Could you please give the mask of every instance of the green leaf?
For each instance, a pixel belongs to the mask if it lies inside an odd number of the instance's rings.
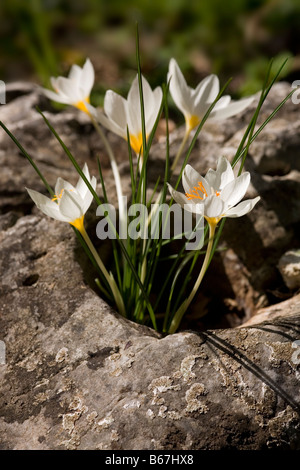
[[[21,152],[28,160],[44,184],[46,188],[51,196],[52,197],[54,197],[54,192],[41,172],[36,165],[31,157],[20,143],[16,137],[12,134],[4,124],[4,123],[0,121],[0,125],[4,130],[17,146]]]

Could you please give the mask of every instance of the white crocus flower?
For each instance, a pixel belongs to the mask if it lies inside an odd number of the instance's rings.
[[[55,197],[51,199],[40,193],[34,190],[26,188],[30,196],[38,208],[45,214],[57,220],[69,223],[75,227],[81,232],[84,230],[83,222],[84,218],[84,215],[92,203],[93,196],[83,179],[80,177],[76,186],[74,187],[73,185],[59,177],[57,180],[55,187]],[[89,171],[87,165],[85,164],[82,171],[95,191],[96,185],[96,179],[94,176],[90,179]]]
[[[189,87],[175,59],[173,58],[169,62],[168,81],[170,80],[170,93],[177,107],[184,115],[186,123],[186,128],[188,133],[193,129],[199,125],[202,119],[220,92],[219,78],[213,74],[208,76],[200,82],[195,89]],[[232,101],[230,95],[220,97],[209,116],[209,118],[222,119],[230,117],[237,114],[245,109],[253,101],[253,97],[242,99],[238,101]]]
[[[209,227],[209,237],[206,252],[200,272],[193,288],[190,294],[182,303],[175,313],[168,331],[173,334],[177,329],[185,312],[192,301],[201,283],[210,261],[211,255],[213,248],[214,237],[217,224],[224,217],[240,217],[250,212],[259,200],[260,197],[240,202],[246,192],[250,182],[250,175],[248,171],[235,178],[231,165],[226,158],[222,157],[218,160],[217,171],[210,169],[204,178],[188,164],[183,171],[182,182],[185,191],[185,195],[176,191],[169,185],[170,192],[175,201],[179,204],[186,210],[202,215],[207,220]]]
[[[103,142],[109,156],[115,181],[119,207],[121,224],[124,231],[125,221],[125,211],[120,175],[114,155],[110,146],[102,130],[95,119],[95,109],[90,104],[90,95],[94,82],[95,77],[93,65],[88,58],[82,68],[77,65],[72,65],[68,78],[62,77],[55,78],[51,77],[51,83],[55,91],[56,92],[42,88],[42,92],[50,99],[62,103],[72,105],[84,112],[89,116],[96,130],[99,134]]]
[[[84,216],[91,204],[93,199],[93,195],[88,187],[82,177],[80,177],[76,186],[73,185],[59,177],[55,186],[55,196],[51,199],[36,191],[26,188],[30,196],[38,208],[45,214],[52,218],[63,222],[67,222],[73,226],[79,231],[112,291],[119,313],[124,316],[126,315],[124,303],[122,297],[112,274],[108,272],[86,231],[84,225]],[[82,171],[93,189],[95,191],[97,182],[94,176],[91,179],[87,165],[85,164]]]
[[[188,164],[183,171],[182,182],[185,192],[185,194],[176,191],[169,185],[170,192],[175,201],[179,204],[186,210],[202,215],[207,220],[210,225],[216,226],[222,217],[240,217],[251,211],[260,198],[258,197],[240,202],[246,192],[250,182],[250,175],[248,171],[235,178],[231,165],[225,157],[221,157],[218,162],[216,171],[209,169],[205,177],[203,177]]]
[[[42,88],[43,93],[50,99],[57,102],[65,104],[72,105],[85,112],[88,113],[87,105],[90,103],[90,95],[94,82],[94,69],[91,62],[88,58],[82,68],[77,65],[72,66],[67,78],[60,76],[56,78],[52,77],[50,79],[52,86],[55,91],[47,90],[49,89]]]
[[[104,113],[99,109],[89,107],[90,112],[94,115],[98,122],[111,131],[127,140],[127,127],[128,127],[130,139],[130,144],[132,148],[137,154],[142,153],[143,138],[142,137],[142,126],[141,109],[138,76],[134,79],[126,99],[111,90],[106,91],[104,102]],[[156,121],[161,104],[162,98],[162,88],[158,87],[152,90],[147,80],[142,75],[142,85],[144,105],[146,139],[148,138]]]

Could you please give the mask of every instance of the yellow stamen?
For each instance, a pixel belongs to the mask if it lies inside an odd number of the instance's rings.
[[[190,192],[185,194],[188,200],[194,199],[198,199],[203,200],[203,196],[207,197],[207,193],[205,188],[202,182],[198,182],[198,186],[194,186],[194,189],[191,189]],[[202,196],[199,194],[200,192],[202,195]]]
[[[132,134],[130,134],[130,144],[132,148],[135,152],[136,154],[143,153],[143,141],[142,132],[140,132],[137,136]]]
[[[88,97],[81,101],[77,102],[74,106],[78,108],[80,110],[88,114],[89,114],[89,111],[86,105],[86,104],[90,104],[90,100],[89,95]]]
[[[54,198],[53,196],[52,201],[57,201],[57,200],[62,198],[63,192],[65,191],[65,187],[64,189],[63,187],[59,195],[54,195]],[[69,189],[69,191],[73,191],[73,189]]]
[[[82,216],[78,218],[71,222],[69,223],[73,226],[81,233],[83,233],[84,227],[84,215],[82,215]]]
[[[192,115],[187,118],[186,119],[186,126],[189,131],[190,131],[199,125],[201,120],[200,119],[199,117],[195,115]]]
[[[59,195],[54,195],[54,198],[53,196],[52,201],[57,201],[59,198],[60,200],[64,191],[64,188],[63,188],[60,193]]]

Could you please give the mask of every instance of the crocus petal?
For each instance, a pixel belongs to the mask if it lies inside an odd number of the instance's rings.
[[[223,214],[225,205],[221,198],[216,196],[217,195],[212,195],[210,196],[204,200],[204,214],[209,218],[215,218],[219,217]]]
[[[55,92],[44,88],[40,88],[41,92],[48,98],[53,101],[55,101],[64,104],[71,104],[71,102],[72,100],[64,95],[59,95],[59,94]]]
[[[225,202],[227,207],[231,207],[237,204],[244,196],[250,183],[250,176],[249,172],[246,172],[241,175],[232,181],[227,184],[221,192],[220,197]]]
[[[228,171],[228,164],[227,160],[223,157],[220,157],[217,164],[217,170],[209,169],[205,176],[205,178],[210,186],[216,190],[220,190],[221,181],[221,177],[222,173]],[[233,175],[232,180],[235,179]]]
[[[197,185],[200,180],[201,176],[191,165],[187,164],[184,169],[182,178],[182,182],[185,192],[188,192],[193,186]]]
[[[54,90],[57,92],[58,88],[57,83],[57,78],[53,77],[50,77],[50,82]]]
[[[205,177],[207,182],[213,189],[217,191],[224,188],[228,183],[234,180],[234,174],[231,165],[225,157],[220,157],[217,164],[217,169],[216,171],[209,169]]]
[[[213,112],[217,112],[216,111],[224,108],[229,105],[231,101],[231,97],[228,95],[224,95],[226,96],[223,96],[218,100],[213,109]]]
[[[58,93],[62,93],[74,103],[75,103],[83,99],[83,98],[80,94],[75,82],[72,81],[67,78],[63,77],[58,77],[57,81]]]
[[[89,103],[85,103],[86,106],[88,111],[92,116],[93,117],[97,120],[97,116],[98,112],[103,114],[103,112],[99,107],[98,109],[93,106]]]
[[[84,199],[87,193],[90,192],[90,191],[87,185],[81,176],[80,177],[76,186],[76,191],[80,196],[83,200]],[[84,175],[91,185],[91,179],[89,170],[87,164],[85,163],[82,169],[82,171]],[[96,184],[95,186],[94,190],[96,188]]]
[[[205,211],[204,205],[202,202],[194,203],[189,200],[182,206],[183,208],[183,209],[194,214],[197,214],[203,216]]]
[[[209,169],[206,174],[205,177],[205,179],[210,187],[215,188],[217,187],[216,184],[216,177],[217,179],[216,171],[212,169]],[[216,188],[218,189],[220,188]]]
[[[61,213],[71,221],[75,220],[83,215],[82,208],[83,202],[79,195],[77,193],[69,191],[64,191],[62,196],[60,200],[59,201],[59,209]]]
[[[210,193],[210,187],[205,179],[195,170],[190,166],[192,165],[187,164],[183,171],[182,182],[183,187],[186,193],[190,193],[191,190],[196,186],[196,187],[201,183],[202,183],[206,192],[207,197]]]
[[[149,103],[147,106],[145,102],[145,111],[146,129],[146,133],[148,136],[151,132],[156,121],[161,104],[163,95],[162,90],[159,86],[152,92],[152,96],[151,98],[152,104]]]
[[[131,106],[135,106],[138,102],[139,104],[139,86],[138,75],[136,75],[132,83],[127,96],[127,101]],[[143,89],[146,85],[145,81],[146,82],[149,83],[142,77],[142,81]]]
[[[172,197],[177,203],[183,207],[185,204],[189,204],[190,203],[186,196],[184,194],[177,191],[168,183],[167,183],[169,191]]]
[[[81,76],[80,87],[82,89],[83,93],[83,98],[87,98],[90,94],[93,86],[95,77],[93,65],[89,59],[87,59],[83,67]]]
[[[83,199],[85,195],[88,190],[88,188],[85,182],[82,177],[79,177],[79,179],[76,186],[76,191],[82,198]],[[87,164],[85,163],[82,169],[82,171],[85,176],[90,183],[90,176]]]
[[[226,217],[234,218],[243,216],[244,215],[251,211],[259,200],[260,200],[260,196],[257,197],[253,199],[247,200],[246,200],[242,202],[236,206],[226,211],[227,212],[223,215]]]
[[[249,97],[251,98],[242,99],[238,101],[232,102],[227,106],[221,109],[213,110],[210,116],[212,118],[215,120],[228,118],[237,114],[243,111],[253,102],[254,98],[255,97]]]
[[[127,139],[127,131],[122,128],[113,121],[111,120],[106,116],[105,115],[101,109],[97,109],[92,106],[88,104],[87,103],[87,108],[90,113],[95,117],[97,121],[107,129],[123,138]]]
[[[80,81],[82,73],[82,68],[75,64],[71,67],[68,77],[68,78],[72,80],[78,85],[80,84]]]
[[[68,217],[66,217],[60,212],[58,204],[53,201],[51,201],[48,203],[37,207],[46,215],[56,220],[64,222],[68,222],[70,221]]]
[[[136,76],[130,88],[127,99],[127,121],[130,133],[136,136],[140,134],[142,128],[141,117],[140,98],[138,77]],[[148,89],[149,85],[147,81],[142,79],[143,88]],[[148,92],[145,93],[148,94]],[[152,103],[151,106],[152,109]]]
[[[175,59],[171,58],[169,66],[168,79],[170,82],[169,90],[174,102],[178,108],[184,115],[191,114],[191,89],[187,85],[186,81]]]
[[[93,200],[93,196],[91,192],[87,187],[85,184],[87,190],[85,194],[82,198],[83,198],[83,202],[82,209],[83,214],[85,214],[89,208]],[[97,181],[95,176],[93,176],[90,182],[93,189],[95,190],[96,188]]]
[[[145,78],[144,76],[141,77],[142,81],[142,86],[143,96],[144,106],[145,110],[149,110],[151,114],[153,104],[154,106],[153,97],[153,92],[148,82]],[[132,105],[129,94],[128,97],[128,103]],[[138,100],[140,95],[139,90],[138,92]]]
[[[162,96],[162,90],[159,86],[153,92],[147,80],[142,76],[142,81],[143,95],[145,119],[146,133],[148,135],[150,134],[154,125],[161,104]],[[138,78],[137,76],[133,82],[128,94],[127,103],[127,120],[130,133],[136,136],[140,135],[142,131],[142,122],[141,115],[140,96]]]
[[[186,205],[184,204],[189,204],[190,202],[184,194],[177,191],[168,183],[167,183],[169,191],[172,197],[176,202],[182,206]]]
[[[68,190],[75,191],[75,189],[73,185],[67,181],[59,177],[56,182],[55,189],[55,194],[58,199],[62,194],[63,190]]]
[[[112,122],[114,128],[119,132],[113,131],[120,135],[126,138],[127,120],[126,112],[127,104],[126,100],[121,96],[111,90],[108,90],[105,95],[104,102],[104,110],[108,118],[108,120]]]
[[[195,114],[200,117],[204,115],[211,104],[216,98],[219,92],[219,81],[217,75],[210,75],[200,82],[198,86],[195,91],[195,100],[194,104],[195,108]]]
[[[53,201],[49,198],[42,194],[34,190],[33,190],[26,188],[31,198],[39,209],[46,215],[51,217],[57,220],[63,221],[67,221],[65,217],[59,212],[59,208],[58,204]]]
[[[50,199],[44,195],[34,190],[27,188],[26,189],[29,195],[35,204],[38,206],[42,204],[47,204],[47,203],[52,200]]]
[[[216,179],[218,184],[219,189],[223,189],[228,183],[234,180],[234,174],[231,166],[229,161],[224,157],[220,157],[218,161],[217,168],[216,173],[217,171],[217,177]]]

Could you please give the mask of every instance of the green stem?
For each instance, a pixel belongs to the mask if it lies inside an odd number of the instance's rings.
[[[209,225],[209,240],[206,253],[201,270],[194,286],[189,296],[181,305],[176,312],[172,320],[168,333],[171,334],[175,333],[181,321],[183,316],[193,299],[201,283],[209,263],[210,259],[210,255],[213,247],[214,235],[215,235],[216,223],[212,223],[208,221]]]
[[[143,156],[143,148],[142,148],[139,155],[137,154],[138,161],[139,165],[139,171],[141,179],[141,184],[140,189],[141,187],[140,200],[141,204],[146,202],[146,194],[144,191],[146,187],[145,172]],[[140,273],[140,279],[143,286],[146,276],[147,262],[147,258],[145,254],[147,240],[143,237],[142,244],[142,252],[141,257],[143,261],[141,266]],[[137,314],[137,319],[141,322],[143,315],[143,303],[142,301]]]
[[[78,228],[82,236],[93,256],[100,269],[108,283],[112,291],[118,310],[121,315],[126,317],[126,313],[124,303],[122,297],[113,277],[109,274],[97,252],[91,240],[82,223],[82,225]]]
[[[191,130],[188,128],[186,128],[185,134],[178,150],[172,165],[171,168],[171,172],[173,172],[176,168],[178,161],[183,151],[185,145],[189,137]]]
[[[88,114],[97,132],[100,136],[110,159],[111,166],[112,170],[114,176],[119,208],[120,228],[120,234],[127,234],[127,218],[125,209],[125,205],[123,196],[121,180],[120,175],[115,157],[110,145],[105,136],[101,128],[97,122],[89,112]]]

